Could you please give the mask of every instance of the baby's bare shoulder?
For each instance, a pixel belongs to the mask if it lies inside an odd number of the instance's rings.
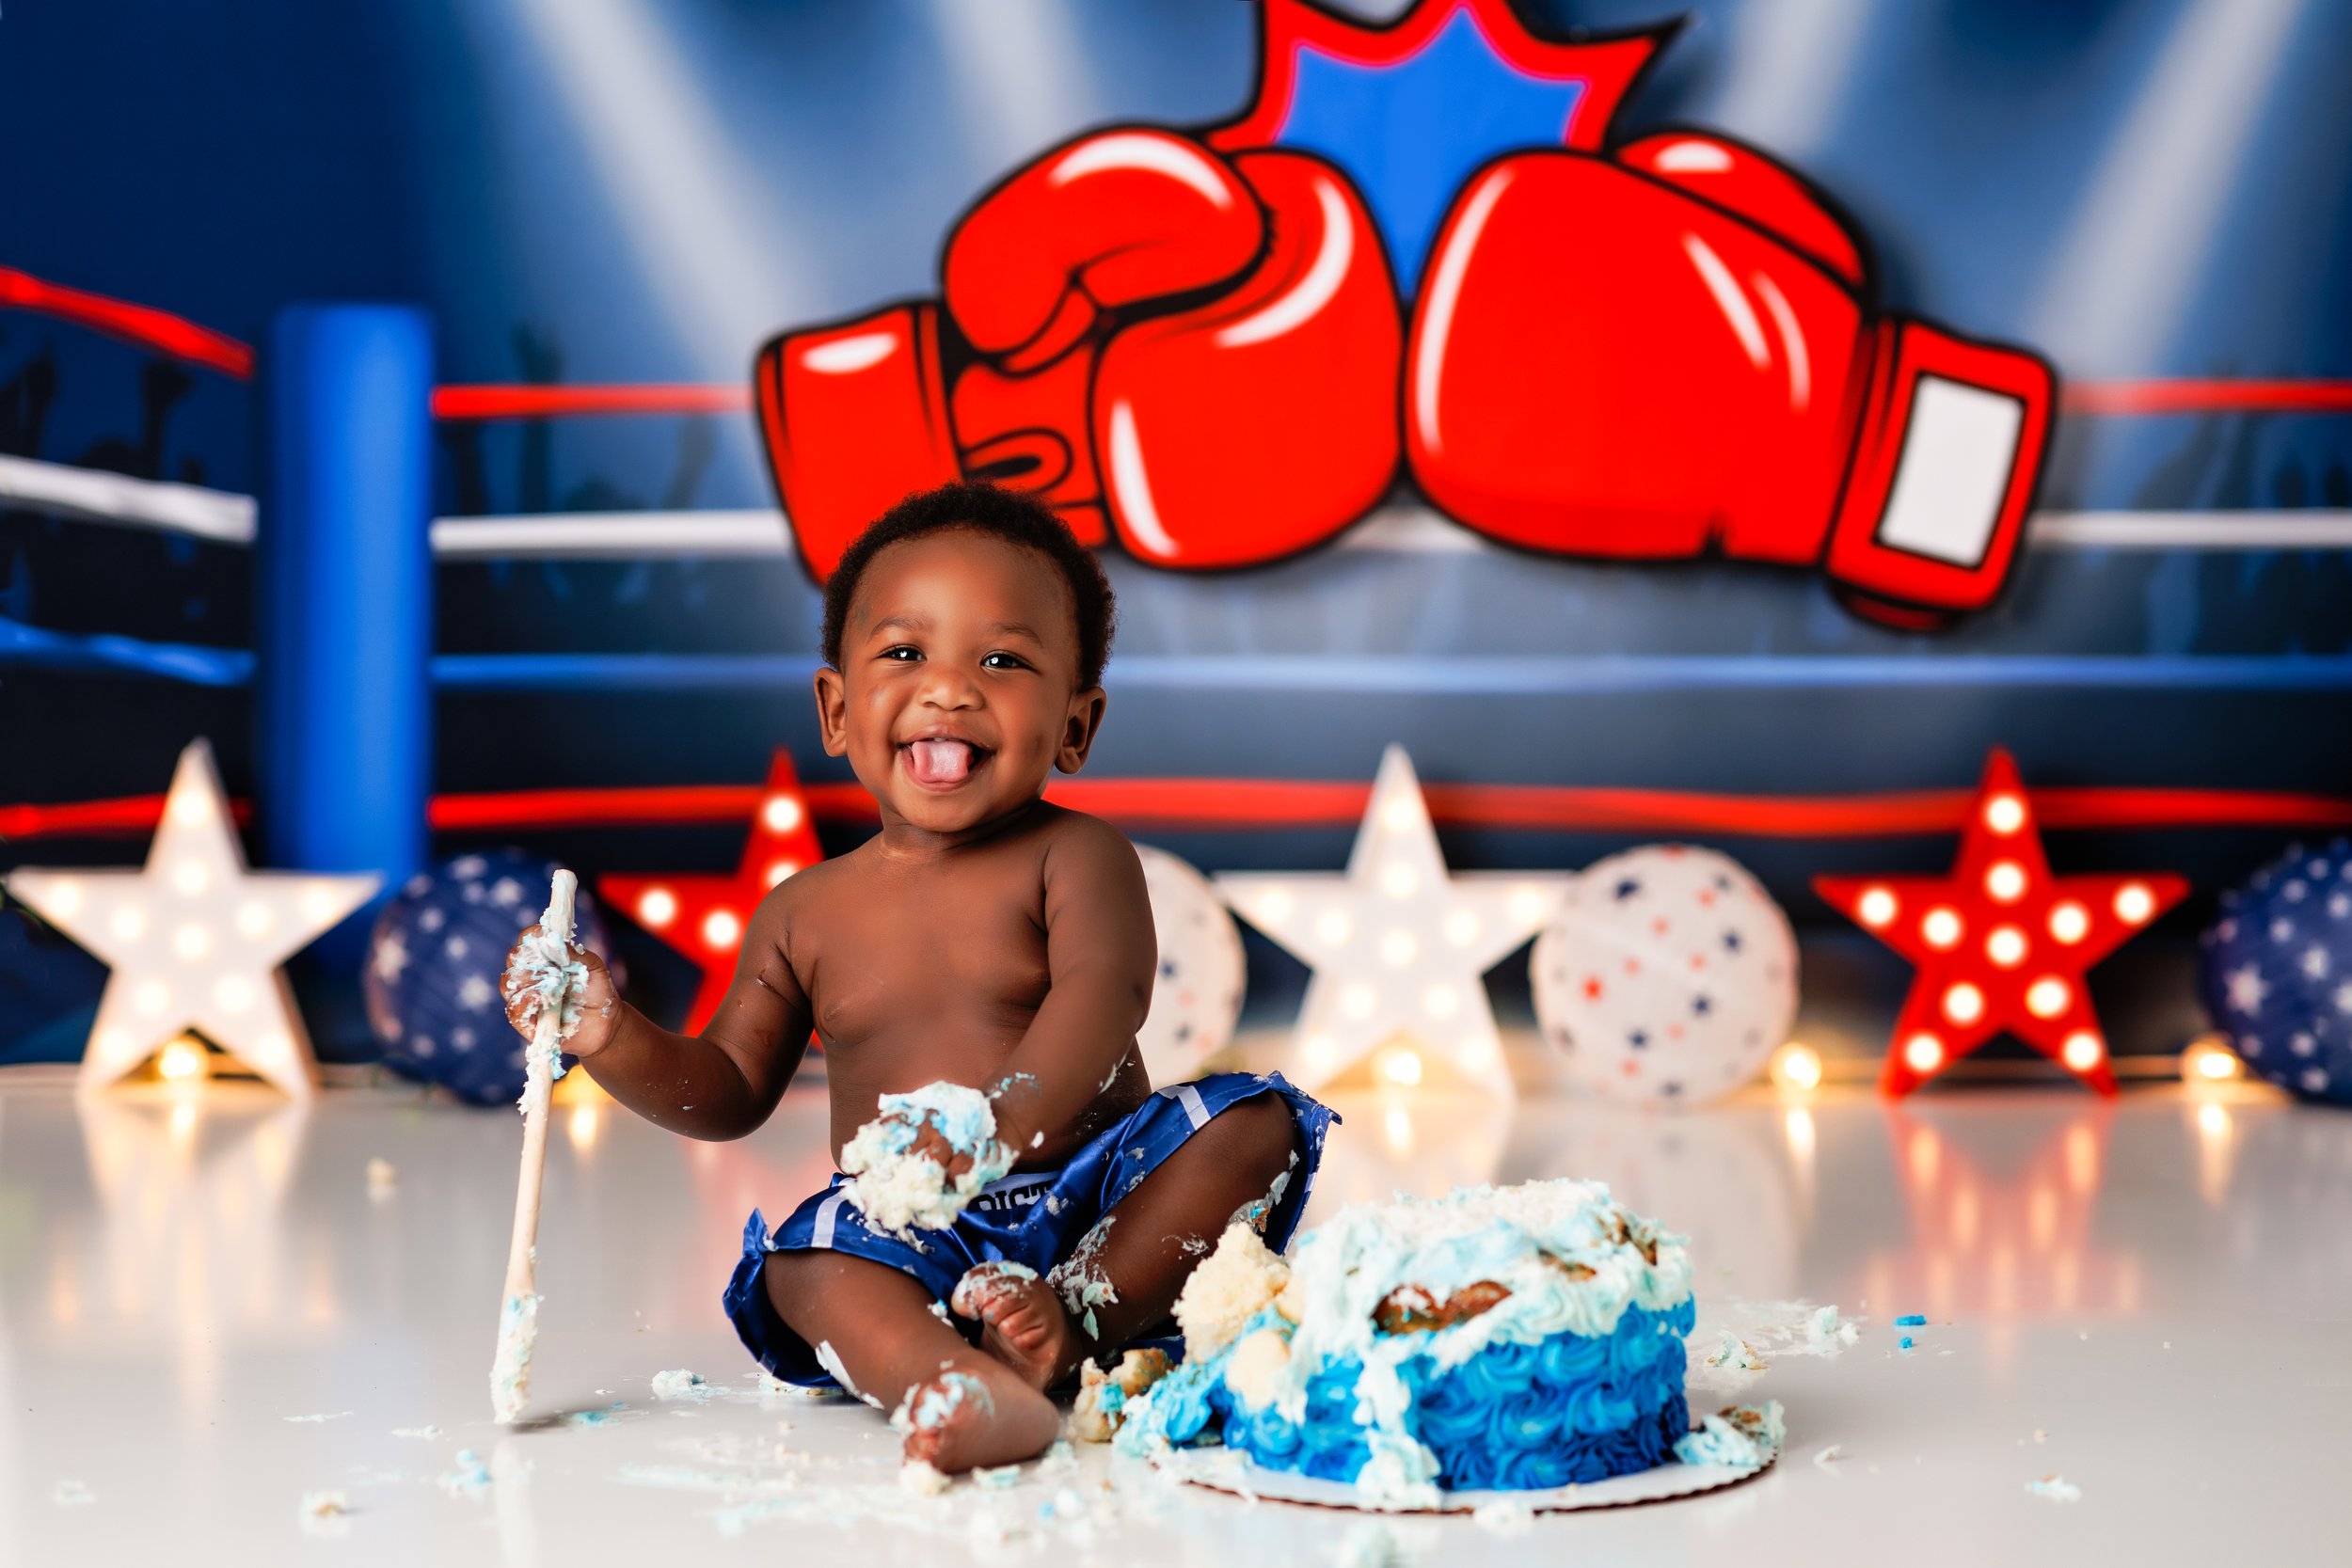
[[[1039,832],[1041,849],[1051,861],[1092,866],[1139,866],[1139,859],[1132,843],[1116,828],[1101,818],[1059,806],[1050,806]]]

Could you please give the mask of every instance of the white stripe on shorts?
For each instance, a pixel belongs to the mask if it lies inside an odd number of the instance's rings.
[[[1205,1126],[1212,1117],[1194,1085],[1183,1084],[1174,1087],[1174,1096],[1184,1110],[1193,1129],[1197,1131]]]
[[[837,1190],[827,1197],[819,1206],[814,1218],[811,1246],[817,1249],[834,1249],[837,1212],[846,1199],[846,1193]]]

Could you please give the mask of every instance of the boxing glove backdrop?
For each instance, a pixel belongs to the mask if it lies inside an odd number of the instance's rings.
[[[779,491],[805,561],[821,581],[858,531],[903,496],[961,476],[1040,493],[1088,544],[1117,534],[1134,551],[1166,566],[1215,568],[1269,560],[1326,540],[1384,495],[1399,459],[1396,402],[1404,333],[1386,258],[1361,199],[1339,171],[1312,155],[1265,150],[1227,158],[1183,135],[1134,128],[1089,135],[1044,156],[981,199],[950,237],[942,266],[944,305],[902,304],[851,323],[787,334],[763,349],[755,374],[759,409]]]
[[[1406,450],[1411,471],[1429,499],[1459,521],[1502,541],[1544,551],[1615,558],[1684,558],[1708,551],[1781,563],[1820,563],[1857,610],[1898,624],[1922,625],[1987,604],[2002,586],[2018,546],[2048,436],[2055,381],[2046,364],[2024,352],[1969,342],[1915,319],[1871,317],[1862,253],[1843,225],[1798,178],[1753,150],[1711,136],[1670,133],[1601,155],[1540,150],[1500,159],[1465,185],[1434,246],[1411,329],[1406,388]]]

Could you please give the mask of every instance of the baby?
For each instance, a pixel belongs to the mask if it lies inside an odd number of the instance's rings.
[[[1082,1361],[1173,1334],[1169,1310],[1187,1275],[1234,1217],[1251,1218],[1279,1251],[1297,1224],[1331,1115],[1277,1075],[1222,1074],[1153,1091],[1136,1044],[1158,963],[1146,887],[1135,849],[1110,826],[1041,799],[1049,773],[1081,768],[1104,720],[1114,595],[1092,556],[1041,502],[983,485],[953,485],[905,499],[851,544],[827,585],[817,704],[825,752],[847,759],[880,808],[880,834],[777,885],[749,923],[732,989],[700,1038],[667,1032],[616,998],[601,960],[582,952],[587,991],[566,1047],[618,1101],[657,1124],[698,1138],[739,1138],[764,1123],[791,1080],[813,1027],[823,1043],[834,1161],[848,1169],[771,1229],[755,1212],[723,1304],[748,1349],[776,1376],[807,1387],[839,1386],[896,1414],[907,1457],[952,1472],[1035,1456],[1056,1438],[1059,1416],[1045,1391],[1072,1378]],[[509,1018],[528,1037],[540,1002],[518,963],[509,968]]]

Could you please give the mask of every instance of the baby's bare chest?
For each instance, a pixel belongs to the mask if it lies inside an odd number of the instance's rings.
[[[791,958],[829,1049],[900,1036],[998,1037],[1008,1026],[1017,1033],[1042,1002],[1050,984],[1041,885],[1034,874],[1022,878],[1012,866],[992,875],[986,867],[952,875],[914,878],[879,876],[845,883],[794,924]]]

